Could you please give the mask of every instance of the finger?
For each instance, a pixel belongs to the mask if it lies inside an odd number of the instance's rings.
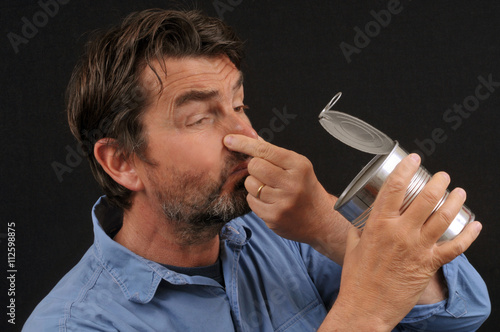
[[[442,235],[453,221],[464,203],[466,198],[466,194],[464,190],[460,188],[456,188],[447,196],[445,201],[439,209],[433,213],[431,217],[426,222],[423,227],[423,236],[428,240],[428,244],[434,244]]]
[[[445,194],[447,186],[449,185],[450,181],[449,175],[443,172],[439,172],[434,175],[421,191],[403,214],[407,217],[408,223],[410,223],[416,227],[421,228],[422,226],[430,216],[438,204]]]
[[[438,172],[425,184],[423,189],[418,193],[416,197],[411,203],[405,213],[405,216],[413,220],[418,220],[418,224],[422,219],[427,220],[432,213],[443,198],[446,193],[446,189],[450,182],[450,178],[448,174],[444,172]]]
[[[255,197],[257,197],[257,194],[258,190],[263,183],[261,181],[251,175],[246,178],[244,183],[245,187],[249,194]]]
[[[267,195],[263,192],[271,190],[272,188],[253,176],[248,176],[245,181],[245,187],[250,195],[264,202],[269,203],[274,203],[266,199],[266,198],[270,198],[272,196],[268,195]]]
[[[380,214],[386,216],[398,216],[400,215],[399,211],[405,196],[409,184],[411,179],[418,169],[420,162],[420,158],[418,154],[412,153],[401,161],[395,168],[384,183],[374,202],[374,207],[371,214],[376,215]]]
[[[242,135],[231,134],[224,137],[224,145],[230,150],[240,152],[255,157],[261,158],[266,160],[277,166],[281,167],[284,169],[291,169],[293,166],[293,158],[289,158],[290,154],[294,152],[278,147],[262,140],[255,139]]]
[[[273,208],[274,204],[267,203],[257,198],[250,194],[248,194],[247,197],[247,201],[250,208],[254,213],[267,223],[268,222],[273,219],[273,214],[276,210],[277,209]]]
[[[453,239],[449,241],[443,242],[442,244],[436,245],[435,252],[437,259],[438,257],[437,265],[441,266],[451,261],[459,255],[466,251],[472,243],[476,240],[478,236],[481,231],[482,227],[481,222],[475,221],[466,226],[460,234]]]
[[[275,165],[268,161],[263,159],[254,157],[248,164],[248,170],[249,174],[253,176],[263,183],[272,187],[275,188],[281,187],[282,183],[286,181],[287,172],[280,167]]]

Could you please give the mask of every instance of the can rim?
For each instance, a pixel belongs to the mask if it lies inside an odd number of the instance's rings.
[[[351,200],[361,189],[365,187],[368,181],[378,172],[382,169],[385,164],[391,157],[395,152],[399,146],[399,142],[394,140],[394,146],[390,153],[386,154],[381,154],[377,155],[369,161],[349,184],[339,197],[333,209],[337,210],[343,206]],[[373,166],[379,163],[376,167]],[[356,188],[356,190],[352,190]]]
[[[333,107],[340,98],[342,93],[338,92],[319,114],[319,122],[327,132],[345,144],[360,151],[372,154],[389,154],[392,150],[394,146],[394,141],[385,134],[362,120],[346,113],[332,110]]]

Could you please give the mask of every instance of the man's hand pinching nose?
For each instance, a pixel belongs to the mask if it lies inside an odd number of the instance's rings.
[[[257,153],[256,150],[259,142],[266,143],[262,138],[255,139],[244,135],[234,134],[229,134],[224,137],[223,142],[224,144],[229,150],[244,153],[249,155],[255,157]]]
[[[261,138],[256,139],[243,135],[231,134],[224,137],[224,145],[230,150],[246,154],[250,156],[266,160],[276,166],[286,169],[292,168],[296,163],[296,158],[299,157],[306,158],[292,151],[284,149],[267,142]],[[290,157],[295,157],[294,160],[289,160]]]
[[[245,181],[245,186],[248,192],[247,200],[250,207],[269,227],[281,236],[289,239],[307,243],[313,243],[317,237],[322,224],[317,220],[323,220],[325,214],[331,214],[333,205],[331,197],[324,189],[316,178],[311,162],[305,157],[292,151],[276,146],[261,139],[255,139],[241,135],[229,135],[224,138],[224,145],[230,150],[239,152],[254,157],[248,164],[249,175]],[[315,220],[313,225],[309,220]]]

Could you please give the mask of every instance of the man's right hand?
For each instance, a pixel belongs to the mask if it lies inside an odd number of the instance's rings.
[[[450,241],[441,243],[436,243],[459,211],[465,200],[465,193],[461,188],[452,191],[443,205],[429,218],[434,208],[443,196],[450,180],[446,173],[436,173],[406,211],[401,214],[400,209],[409,183],[419,166],[420,158],[415,153],[403,160],[388,178],[378,195],[371,213],[363,232],[353,229],[349,232],[339,295],[335,303],[319,331],[333,330],[338,331],[390,331],[411,309],[417,302],[432,278],[441,266],[449,262],[466,250],[477,237],[481,229],[481,224],[477,221],[467,225],[457,237]]]

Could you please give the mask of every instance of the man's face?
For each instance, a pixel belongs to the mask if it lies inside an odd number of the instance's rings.
[[[246,193],[243,183],[248,173],[246,168],[249,157],[229,151],[223,144],[224,135],[236,133],[258,138],[244,110],[244,97],[241,73],[227,57],[209,58],[195,58],[173,59],[166,60],[165,65],[167,76],[162,75],[163,89],[160,97],[152,97],[153,102],[145,111],[143,119],[144,133],[147,140],[146,158],[150,163],[138,161],[141,165],[139,169],[144,180],[146,194],[155,201],[153,205],[168,222],[175,222],[181,236],[187,241],[194,242],[198,241],[197,234],[218,232],[224,223],[249,211],[246,201]],[[142,78],[147,82],[154,82],[156,77],[148,66]]]

